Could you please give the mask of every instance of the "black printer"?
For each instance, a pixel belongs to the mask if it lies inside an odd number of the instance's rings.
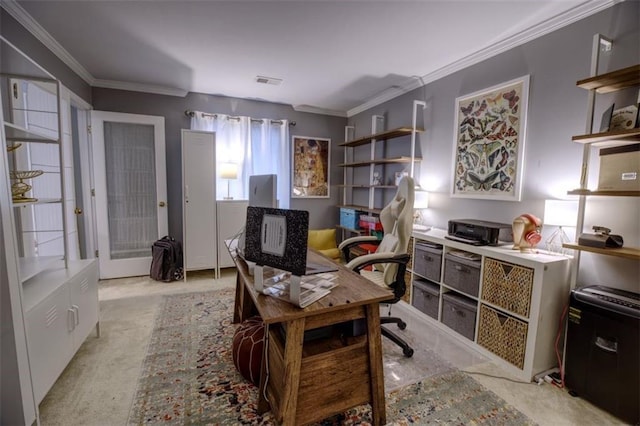
[[[487,221],[471,219],[448,220],[448,234],[444,238],[473,245],[487,245],[496,246],[503,242],[513,242],[512,225]]]

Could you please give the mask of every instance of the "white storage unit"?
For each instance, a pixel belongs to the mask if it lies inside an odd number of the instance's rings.
[[[432,283],[432,288],[439,288],[438,314],[435,319],[425,313],[424,317],[463,342],[484,354],[520,380],[529,381],[537,374],[558,364],[554,347],[562,312],[569,299],[570,269],[570,257],[546,253],[541,250],[535,253],[523,253],[512,249],[512,245],[492,246],[474,246],[446,239],[446,230],[434,229],[426,232],[413,232],[414,246],[411,282],[418,281],[415,291],[411,292],[414,298],[426,281]],[[428,255],[440,261],[430,263],[426,269],[416,263],[422,262],[420,248],[421,241],[442,246],[442,256]],[[476,255],[479,277],[475,272],[472,262],[462,258],[460,263],[451,255],[454,250]],[[464,300],[457,307],[464,307],[466,317],[471,311],[475,317],[463,318],[460,310],[453,319],[444,309],[454,309],[453,301]],[[427,280],[435,275],[442,278],[436,282]],[[434,274],[429,268],[440,268]],[[474,333],[466,333],[470,325]],[[413,305],[424,306],[420,302]]]
[[[219,269],[224,268],[235,267],[235,264],[229,253],[224,241],[236,237],[244,228],[246,220],[246,212],[248,204],[248,200],[217,200],[217,229],[218,245],[217,249],[218,253],[218,277],[220,276]]]
[[[61,83],[0,36],[0,64],[2,105],[12,108],[2,114],[2,188],[8,188],[13,181],[13,190],[19,189],[19,178],[28,174],[15,171],[43,170],[44,175],[21,179],[29,186],[39,177],[45,183],[38,190],[30,189],[23,195],[2,191],[0,202],[2,206],[3,263],[8,267],[7,279],[2,281],[2,293],[11,296],[2,300],[1,310],[12,313],[12,321],[7,323],[3,314],[3,357],[14,351],[28,359],[28,365],[18,359],[16,392],[21,392],[23,418],[20,423],[32,424],[37,411],[30,408],[35,404],[39,404],[93,328],[98,327],[99,313],[96,260],[77,260],[77,251],[70,253],[68,237],[76,237],[68,212],[73,210],[70,184],[72,160],[70,155],[63,153],[63,136],[64,130],[61,105],[68,109],[69,103],[61,103]],[[5,346],[4,328],[11,329],[15,341],[9,346]],[[16,382],[7,369],[3,359],[3,382]],[[41,96],[37,99],[31,98],[22,89],[28,86]],[[7,417],[2,413],[2,422],[16,422]],[[26,341],[26,354],[20,343]],[[5,398],[10,396],[3,393],[3,411]]]
[[[217,253],[218,241],[217,237],[216,184],[215,133],[182,129],[182,166],[183,188],[183,245],[185,280],[187,271],[213,269],[217,269]]]

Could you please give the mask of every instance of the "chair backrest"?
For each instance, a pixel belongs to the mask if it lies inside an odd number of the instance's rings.
[[[415,184],[413,178],[405,176],[399,182],[397,191],[392,201],[383,208],[380,214],[380,219],[383,229],[384,234],[383,239],[376,251],[383,252],[390,251],[397,255],[407,253],[409,241],[411,236],[413,224],[413,210],[415,195]],[[383,266],[384,282],[388,285],[392,284],[396,278],[398,265],[393,263],[388,263]]]

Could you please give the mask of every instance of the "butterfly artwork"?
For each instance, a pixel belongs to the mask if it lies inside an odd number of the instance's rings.
[[[475,173],[470,170],[467,174],[466,181],[468,186],[472,186],[474,190],[479,191],[490,191],[495,181],[500,175],[500,171],[494,171],[490,173],[484,177],[482,177]]]
[[[520,183],[523,169],[521,163],[524,157],[524,138],[526,134],[526,117],[529,88],[529,75],[464,96],[456,98],[456,121],[458,125],[455,130],[455,141],[452,196],[512,201],[520,201],[522,189]]]
[[[516,94],[516,90],[512,90],[508,92],[503,94],[502,97],[509,102],[509,107],[514,113],[517,112],[517,104],[520,98]]]

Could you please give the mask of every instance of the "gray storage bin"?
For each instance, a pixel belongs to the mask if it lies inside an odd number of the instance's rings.
[[[428,246],[420,243],[415,243],[414,270],[415,273],[434,282],[440,282],[441,276],[442,247],[437,248]]]
[[[450,292],[443,295],[442,322],[450,328],[454,330],[470,340],[474,340],[477,306],[477,302],[460,294]]]
[[[445,255],[444,278],[444,283],[448,286],[461,291],[467,294],[477,297],[479,293],[480,271],[481,260],[471,260],[452,255],[449,253]]]
[[[439,297],[440,286],[427,280],[417,279],[413,281],[413,296],[412,305],[422,312],[433,318],[438,319]]]

